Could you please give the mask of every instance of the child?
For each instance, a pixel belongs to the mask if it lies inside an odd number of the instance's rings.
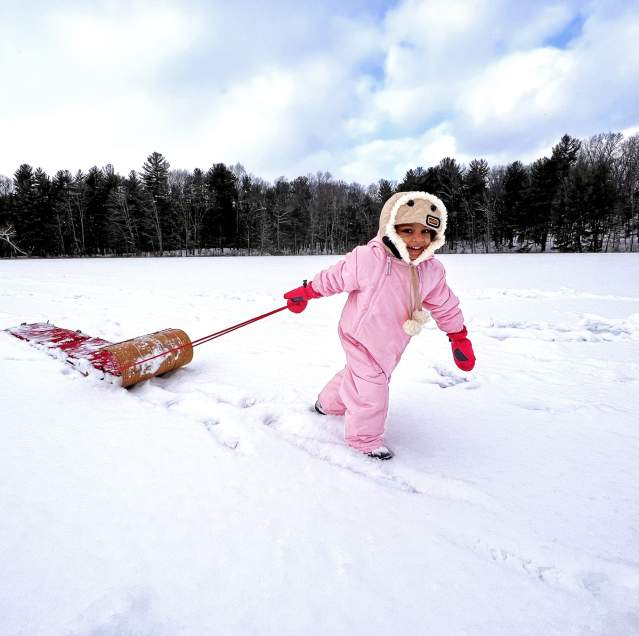
[[[341,292],[349,294],[339,322],[338,333],[346,355],[346,366],[320,392],[315,407],[319,414],[345,415],[345,439],[351,447],[371,457],[390,460],[394,453],[384,445],[383,436],[388,407],[388,385],[393,371],[411,337],[417,334],[428,319],[430,311],[438,327],[450,337],[455,364],[464,371],[473,370],[475,359],[457,298],[446,285],[444,266],[432,255],[444,244],[447,215],[446,208],[438,197],[423,192],[398,192],[385,203],[381,212],[378,235],[366,245],[357,247],[336,264],[316,275],[311,282],[284,294],[290,310],[298,314],[306,308],[308,300]]]

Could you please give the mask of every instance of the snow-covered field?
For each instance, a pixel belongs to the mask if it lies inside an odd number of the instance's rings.
[[[197,348],[191,365],[128,390],[81,376],[63,363],[2,332],[0,339],[0,635],[360,635],[638,635],[639,626],[639,255],[520,255],[442,256],[451,286],[460,297],[479,363],[470,375],[456,370],[447,339],[432,324],[411,343],[393,378],[387,440],[397,456],[384,464],[355,454],[343,445],[339,418],[319,417],[311,409],[317,393],[344,361],[335,329],[345,296],[313,301],[301,316],[283,312]],[[195,339],[282,305],[281,294],[335,261],[336,257],[228,258],[0,261],[0,330],[26,322],[47,321],[115,341],[177,326]]]

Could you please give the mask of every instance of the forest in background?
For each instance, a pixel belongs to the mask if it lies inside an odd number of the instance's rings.
[[[0,175],[0,257],[46,257],[184,255],[342,254],[375,236],[382,204],[396,191],[423,190],[440,196],[448,210],[447,245],[440,251],[454,253],[638,251],[639,233],[639,133],[625,139],[621,133],[603,133],[582,141],[565,134],[548,156],[526,165],[517,160],[506,166],[491,167],[484,159],[474,159],[466,166],[447,156],[434,167],[409,169],[401,183],[384,179],[368,186],[336,180],[328,173],[277,179],[273,184],[246,172],[242,165],[213,164],[208,170],[171,170],[168,159],[156,151],[149,155],[141,170],[120,176],[111,165],[73,174],[63,169],[50,176],[43,170],[23,163],[11,178]]]

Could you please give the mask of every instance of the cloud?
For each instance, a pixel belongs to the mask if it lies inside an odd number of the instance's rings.
[[[241,2],[234,4],[189,3],[181,6],[166,4],[145,12],[142,5],[113,2],[92,13],[79,4],[40,14],[36,31],[25,26],[26,15],[15,16],[13,28],[0,29],[0,49],[13,63],[7,83],[16,87],[13,103],[1,105],[0,138],[7,152],[0,154],[0,172],[12,173],[23,160],[51,171],[111,162],[121,171],[139,168],[152,149],[163,152],[175,168],[207,167],[216,161],[241,162],[268,179],[289,171],[325,146],[339,145],[351,108],[360,108],[353,89],[362,65],[369,64],[380,51],[374,23],[310,6],[299,12],[288,3],[256,4]]]
[[[429,129],[419,137],[410,136],[401,138],[379,139],[359,145],[351,149],[342,156],[338,172],[346,181],[357,181],[368,184],[375,182],[382,178],[398,178],[412,168],[437,164],[442,158],[458,156],[455,137],[451,134],[448,124]]]
[[[464,92],[457,97],[452,127],[460,140],[461,150],[471,154],[481,148],[482,155],[499,153],[505,146],[522,153],[535,146],[541,137],[545,139],[544,131],[557,120],[564,122],[564,114],[571,110],[573,103],[565,89],[566,84],[574,70],[575,60],[569,53],[551,48],[541,48],[522,53],[514,53],[503,58],[488,67],[469,82]],[[554,128],[551,136],[557,136]]]
[[[166,60],[185,53],[190,43],[199,37],[200,29],[192,17],[169,5],[158,5],[151,14],[135,4],[122,11],[115,11],[111,4],[103,11],[90,14],[84,5],[65,10],[38,13],[34,23],[27,15],[20,14],[0,28],[1,58],[8,61],[2,70],[10,98],[2,101],[0,107],[0,172],[13,173],[20,163],[26,162],[53,172],[59,169],[87,169],[91,166],[111,163],[126,171],[139,166],[160,140],[158,131],[173,129],[172,112],[174,100],[167,96],[157,99],[157,78]]]
[[[49,18],[51,43],[60,58],[73,63],[78,68],[91,69],[97,76],[106,71],[114,74],[133,72],[138,75],[156,67],[165,60],[188,49],[201,34],[201,27],[193,17],[175,7],[158,4],[152,12],[142,11],[132,4],[124,17],[121,13],[92,14],[83,9],[70,12],[55,11]]]
[[[65,0],[54,5],[36,0],[7,10],[0,25],[0,62],[5,96],[0,102],[0,173],[12,174],[23,160],[52,172],[60,168],[77,169],[112,162],[121,173],[140,168],[150,151],[163,152],[174,168],[208,168],[213,162],[243,163],[248,170],[267,179],[324,171],[344,179],[369,183],[380,178],[401,179],[408,168],[436,164],[443,156],[453,155],[462,163],[481,156],[493,163],[532,159],[548,151],[565,132],[582,137],[609,130],[633,129],[639,125],[639,56],[634,52],[639,38],[639,9],[633,0],[592,0],[586,4],[573,0],[543,0],[530,4],[498,0],[354,0],[348,3],[281,0],[265,3],[243,0],[227,3],[204,0],[165,0],[155,6],[112,0],[93,3]]]
[[[405,0],[388,13],[383,27],[386,52],[384,81],[371,94],[372,107],[362,114],[360,125],[387,141],[423,138],[428,131],[446,130],[446,136],[455,140],[456,157],[462,161],[478,156],[499,163],[532,158],[549,150],[564,132],[583,137],[609,129],[619,129],[639,123],[639,89],[629,78],[639,75],[639,57],[633,51],[638,40],[639,10],[634,4],[593,2],[585,6],[575,2],[522,4],[505,2],[424,0]],[[415,147],[412,165],[419,165],[420,158]]]
[[[506,55],[484,68],[458,98],[453,127],[460,140],[460,149],[467,153],[480,150],[489,155],[508,147],[512,153],[524,153],[537,145],[549,147],[565,132],[581,138],[609,130],[616,130],[639,123],[639,91],[636,84],[627,78],[639,76],[639,56],[627,53],[635,46],[631,43],[639,40],[639,15],[628,12],[613,15],[595,12],[585,20],[582,34],[566,48],[540,47]]]

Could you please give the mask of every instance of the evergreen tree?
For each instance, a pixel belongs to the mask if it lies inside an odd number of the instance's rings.
[[[107,244],[111,253],[120,254],[133,254],[139,252],[141,248],[138,227],[140,216],[141,201],[138,190],[140,184],[136,174],[133,170],[127,179],[121,179],[118,185],[110,190],[107,203]]]
[[[209,206],[205,215],[203,227],[204,242],[207,246],[220,248],[227,247],[234,247],[238,246],[239,222],[239,213],[237,209],[238,193],[235,174],[222,163],[213,165],[206,174],[205,179],[209,196]]]
[[[86,209],[84,222],[84,247],[87,254],[94,255],[107,254],[108,234],[107,230],[108,218],[107,214],[110,191],[118,185],[118,177],[114,171],[113,166],[107,165],[104,169],[100,169],[95,166],[91,167],[83,180],[83,204]]]
[[[557,243],[557,248],[563,251],[576,252],[581,252],[586,250],[590,244],[591,234],[588,222],[588,216],[586,212],[589,204],[589,180],[588,169],[584,161],[580,159],[571,169],[566,200],[566,211],[565,216],[569,221],[570,225],[567,232],[561,234]]]
[[[339,252],[346,252],[351,250],[357,245],[365,243],[371,238],[369,227],[370,223],[370,199],[364,188],[360,184],[352,183],[346,187],[346,201],[341,205],[345,218],[343,244]]]
[[[470,163],[468,168],[463,175],[463,195],[462,206],[465,213],[465,224],[468,232],[467,237],[470,242],[472,253],[476,251],[476,241],[485,238],[486,229],[490,227],[490,222],[486,217],[486,211],[487,179],[489,170],[487,162],[483,159],[478,160],[474,159]]]
[[[53,196],[51,180],[44,170],[37,168],[34,175],[35,213],[39,230],[40,239],[37,254],[40,256],[56,256],[61,254],[58,238],[58,234],[53,206]]]
[[[521,229],[526,226],[526,209],[524,205],[524,199],[528,186],[528,174],[521,161],[515,161],[506,168],[504,179],[504,196],[501,216],[496,220],[499,227],[498,235],[511,251],[514,246],[514,241],[516,233],[523,233]]]
[[[531,242],[540,247],[541,251],[545,251],[550,230],[551,217],[553,205],[557,188],[557,173],[554,161],[545,157],[534,162],[530,169],[530,182],[524,198],[524,204],[526,211],[525,224],[520,228],[522,241]],[[530,249],[530,243],[523,248]]]
[[[580,141],[565,134],[553,149],[551,158],[555,172],[555,192],[551,212],[551,221],[554,237],[555,247],[562,251],[572,251],[576,249],[575,234],[575,224],[577,220],[573,215],[575,208],[571,205],[570,198],[572,191],[572,169],[577,159],[581,145]]]
[[[469,234],[466,219],[462,213],[464,187],[462,167],[452,158],[446,157],[438,164],[436,172],[431,173],[437,177],[436,187],[428,191],[441,198],[448,212],[448,221],[446,233],[447,247],[454,252],[456,243],[467,241]]]
[[[77,254],[73,240],[72,224],[70,218],[71,205],[69,192],[74,178],[68,170],[59,170],[55,175],[52,181],[52,207],[55,218],[56,232],[59,245],[59,254],[64,255]]]
[[[176,246],[177,242],[176,235],[176,224],[174,223],[173,212],[170,207],[168,178],[170,165],[161,153],[153,152],[147,159],[142,168],[143,198],[144,221],[143,225],[146,240],[151,242],[153,250],[161,254],[166,250]]]
[[[400,185],[397,191],[419,191],[423,189],[423,182],[425,174],[422,167],[416,167],[418,168],[408,170],[405,175],[404,179]]]
[[[396,192],[402,190],[402,188],[397,188],[391,181],[384,179],[380,179],[376,185],[376,189],[375,196],[379,209],[379,213],[381,213],[381,210],[385,202]]]
[[[35,180],[33,169],[29,164],[22,164],[14,174],[14,188],[13,207],[15,223],[15,229],[23,247],[28,254],[39,255],[42,241],[42,231],[36,209]]]

